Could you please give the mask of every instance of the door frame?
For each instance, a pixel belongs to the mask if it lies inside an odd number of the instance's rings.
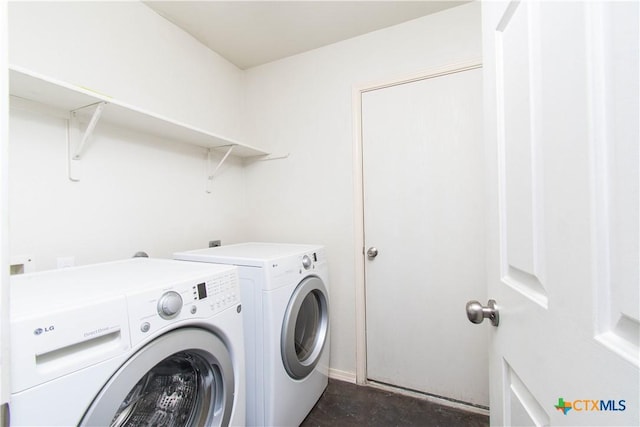
[[[354,267],[356,323],[356,383],[362,385],[367,383],[366,325],[366,298],[364,246],[364,199],[362,117],[362,95],[366,92],[434,78],[460,72],[476,69],[482,67],[482,57],[475,57],[464,61],[444,64],[415,73],[379,81],[355,85],[352,90],[353,167],[354,221]]]
[[[9,133],[8,129],[9,119],[9,79],[8,64],[9,60],[8,51],[9,46],[8,39],[8,2],[0,0],[0,148],[0,263],[1,267],[0,272],[0,388],[0,426],[9,425],[9,408],[8,403],[10,399],[10,350],[9,285],[9,268],[10,263],[8,229],[9,231],[8,212],[8,157]]]

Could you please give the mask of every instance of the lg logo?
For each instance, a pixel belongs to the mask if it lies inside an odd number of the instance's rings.
[[[54,330],[54,326],[53,325],[43,328],[36,328],[34,331],[34,335],[36,335],[37,336],[42,334],[43,333],[49,332]]]

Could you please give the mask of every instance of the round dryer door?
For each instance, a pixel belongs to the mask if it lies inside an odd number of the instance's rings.
[[[328,293],[321,279],[315,276],[311,276],[304,279],[295,289],[287,307],[284,318],[281,337],[281,350],[283,362],[286,370],[293,379],[303,379],[312,372],[319,360],[328,336],[329,319],[328,304]]]
[[[233,407],[234,383],[233,367],[229,350],[217,336],[204,330],[193,328],[186,328],[173,331],[156,339],[134,355],[116,372],[100,392],[83,418],[80,426],[108,426],[112,427],[131,426],[213,426],[228,425]]]

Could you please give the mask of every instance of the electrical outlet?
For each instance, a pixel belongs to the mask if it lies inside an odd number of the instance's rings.
[[[35,271],[35,264],[33,256],[20,256],[12,256],[10,260],[10,275],[22,274],[29,273]]]
[[[75,257],[73,256],[70,256],[66,257],[58,257],[57,260],[57,267],[58,269],[63,268],[73,267],[75,264]]]
[[[209,247],[216,247],[221,246],[221,240],[213,240],[209,241]]]

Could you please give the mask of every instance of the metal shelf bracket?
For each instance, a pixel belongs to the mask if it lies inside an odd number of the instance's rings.
[[[266,155],[257,159],[257,161],[266,161],[277,160],[286,159],[289,157],[290,153],[286,152],[288,153],[282,154],[270,155]]]
[[[229,145],[226,152],[222,158],[215,167],[210,173],[208,173],[207,180],[207,184],[206,193],[212,193],[212,185],[214,177],[216,173],[229,156],[234,149],[235,145]],[[207,152],[207,161],[208,169],[206,170],[211,170],[212,157],[212,153],[213,149],[209,148]]]
[[[69,179],[72,181],[79,181],[81,175],[80,162],[84,149],[91,137],[105,107],[108,102],[101,102],[71,111],[68,122],[68,133]],[[86,110],[90,110],[93,109],[89,122],[84,131],[82,130],[81,119],[82,113]]]

